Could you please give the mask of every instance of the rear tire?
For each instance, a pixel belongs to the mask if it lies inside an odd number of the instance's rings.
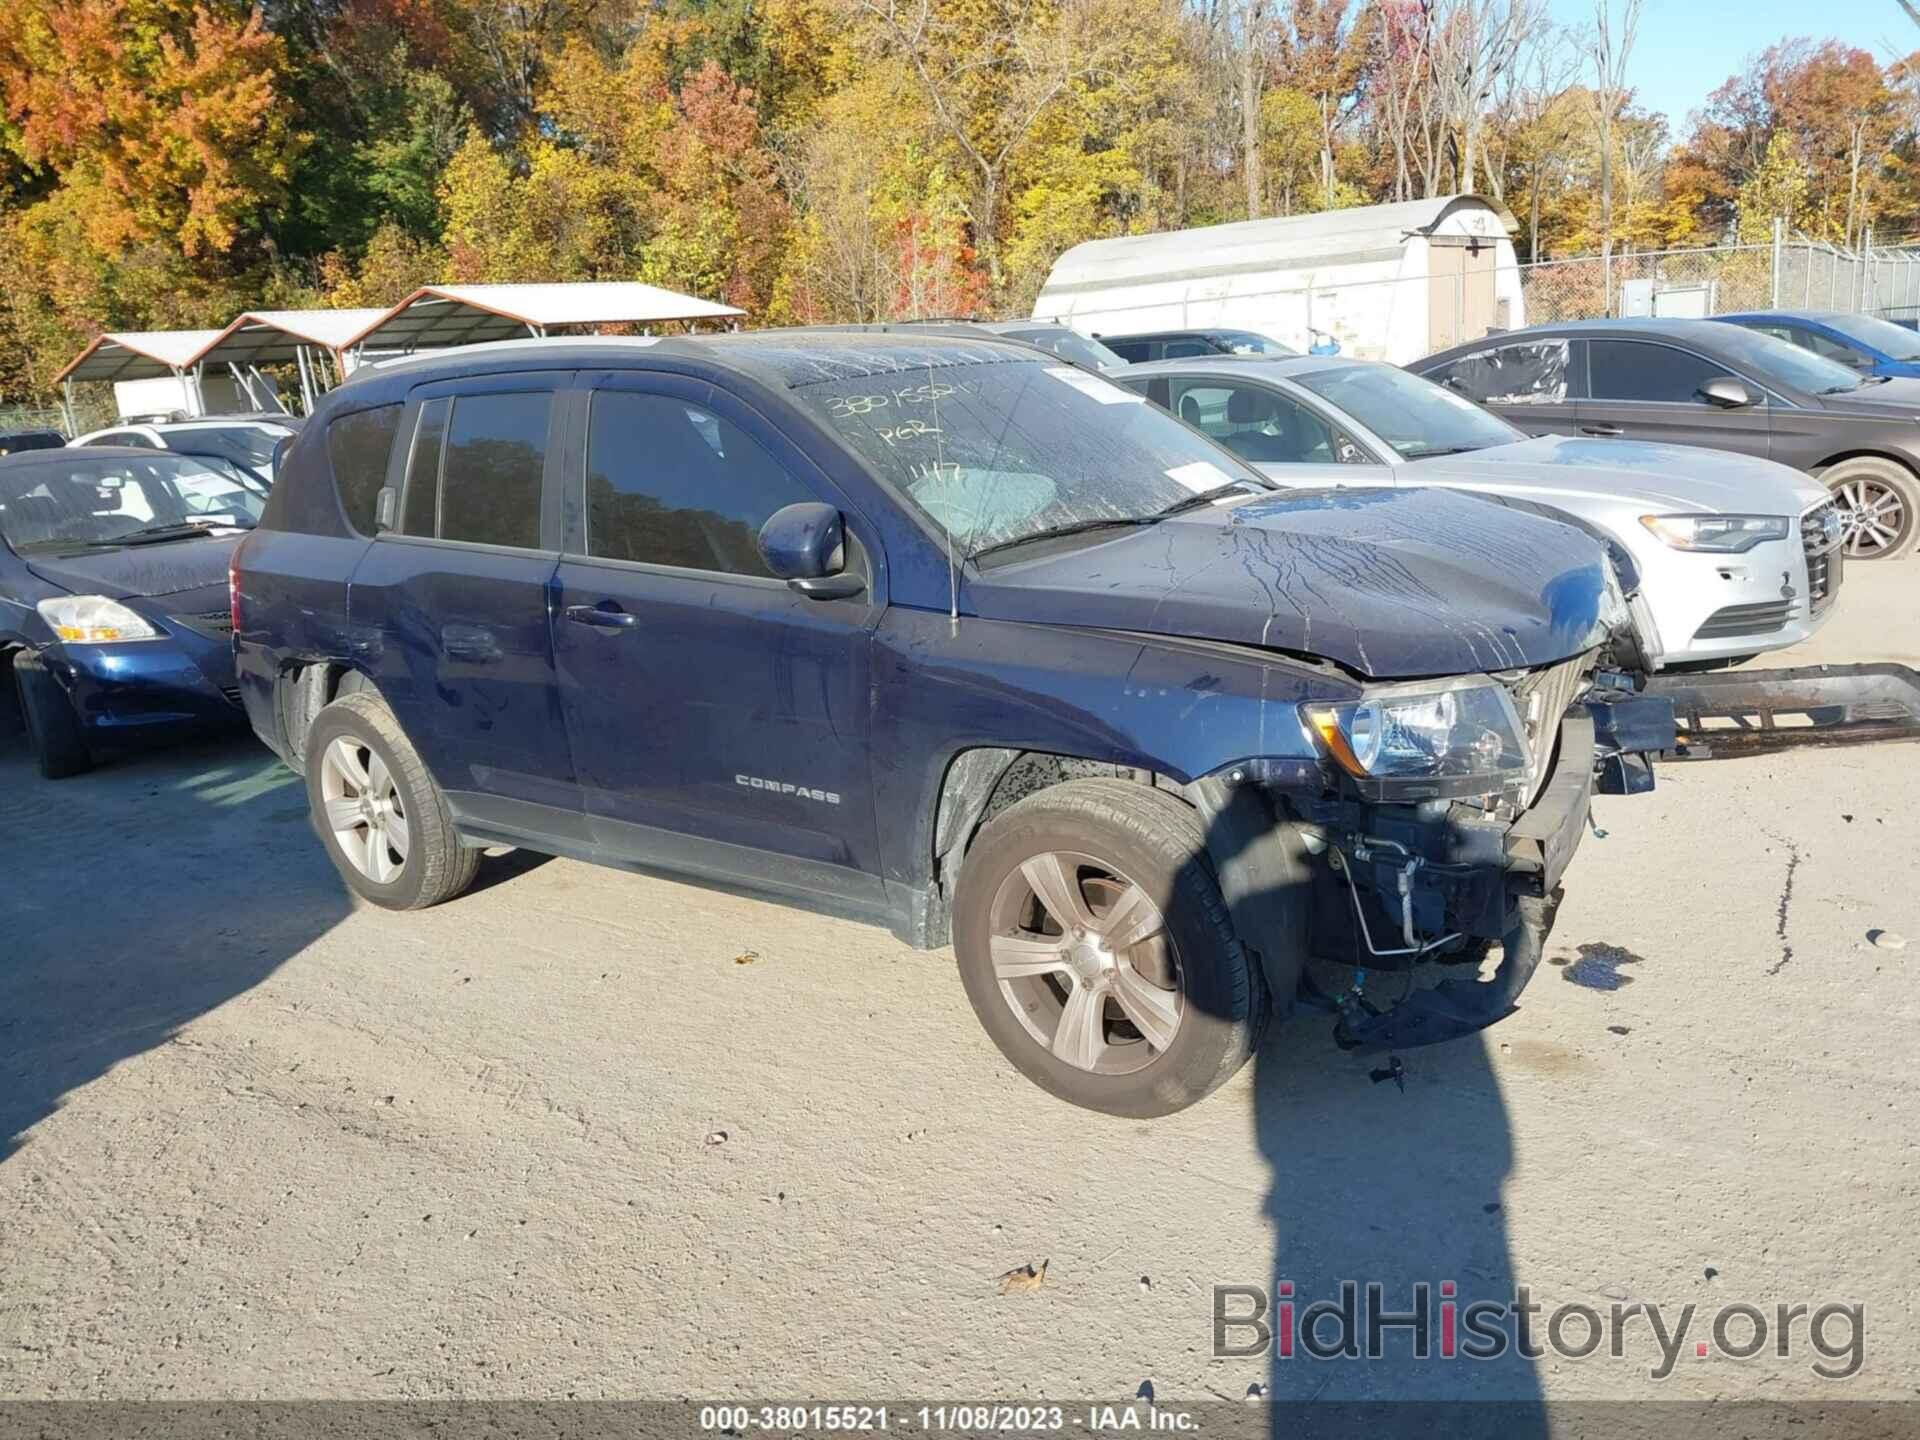
[[[1271,1011],[1263,980],[1235,934],[1207,853],[1203,826],[1195,810],[1166,793],[1115,779],[1088,779],[1053,786],[1012,806],[986,825],[967,854],[956,888],[952,930],[963,984],[985,1030],[1015,1067],[1041,1087],[1074,1105],[1136,1119],[1163,1116],[1194,1104],[1232,1077],[1257,1049]]]
[[[1831,491],[1850,521],[1844,548],[1848,561],[1860,561],[1896,558],[1911,552],[1920,523],[1920,481],[1899,462],[1879,457],[1865,456],[1839,462],[1820,473],[1818,478]]]
[[[13,655],[14,681],[30,747],[42,776],[50,780],[70,777],[90,770],[95,762],[85,742],[81,721],[71,702],[36,651],[21,649]]]
[[[323,844],[348,885],[370,903],[394,910],[423,909],[453,898],[472,885],[480,853],[460,843],[445,798],[389,709],[374,691],[365,690],[339,697],[320,711],[308,731],[305,756],[310,811]]]

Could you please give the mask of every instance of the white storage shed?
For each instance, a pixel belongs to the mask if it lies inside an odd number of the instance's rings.
[[[1167,330],[1220,327],[1255,331],[1303,351],[1333,340],[1346,355],[1405,363],[1454,343],[1526,324],[1520,278],[1511,238],[1518,225],[1506,210],[1476,195],[1453,196],[1089,242],[1071,248],[1057,260],[1033,308],[1033,318],[1062,322],[1085,334],[1117,336]]]

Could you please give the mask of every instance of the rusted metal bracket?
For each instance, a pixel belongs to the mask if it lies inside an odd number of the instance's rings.
[[[1877,663],[1773,670],[1740,670],[1653,677],[1642,692],[1672,700],[1679,745],[1664,760],[1716,759],[1774,753],[1798,747],[1825,747],[1920,739],[1920,671],[1897,663]]]

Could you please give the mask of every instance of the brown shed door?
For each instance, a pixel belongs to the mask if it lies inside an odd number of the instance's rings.
[[[1449,236],[1429,239],[1430,350],[1437,350],[1485,335],[1496,323],[1494,273],[1496,242]]]

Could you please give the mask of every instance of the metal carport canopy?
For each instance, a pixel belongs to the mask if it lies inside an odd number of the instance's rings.
[[[335,309],[252,311],[240,315],[222,331],[214,332],[214,340],[194,357],[194,363],[229,363],[243,366],[297,362],[301,349],[322,349],[335,355],[362,331],[389,311],[378,307]]]
[[[96,338],[54,378],[60,383],[79,380],[120,381],[172,377],[192,368],[208,345],[223,334],[218,330],[180,330],[149,332],[109,332]]]
[[[380,350],[411,350],[515,338],[560,327],[730,319],[745,316],[743,310],[637,282],[585,282],[552,284],[453,285],[421,287],[345,343],[342,348],[369,347]]]

